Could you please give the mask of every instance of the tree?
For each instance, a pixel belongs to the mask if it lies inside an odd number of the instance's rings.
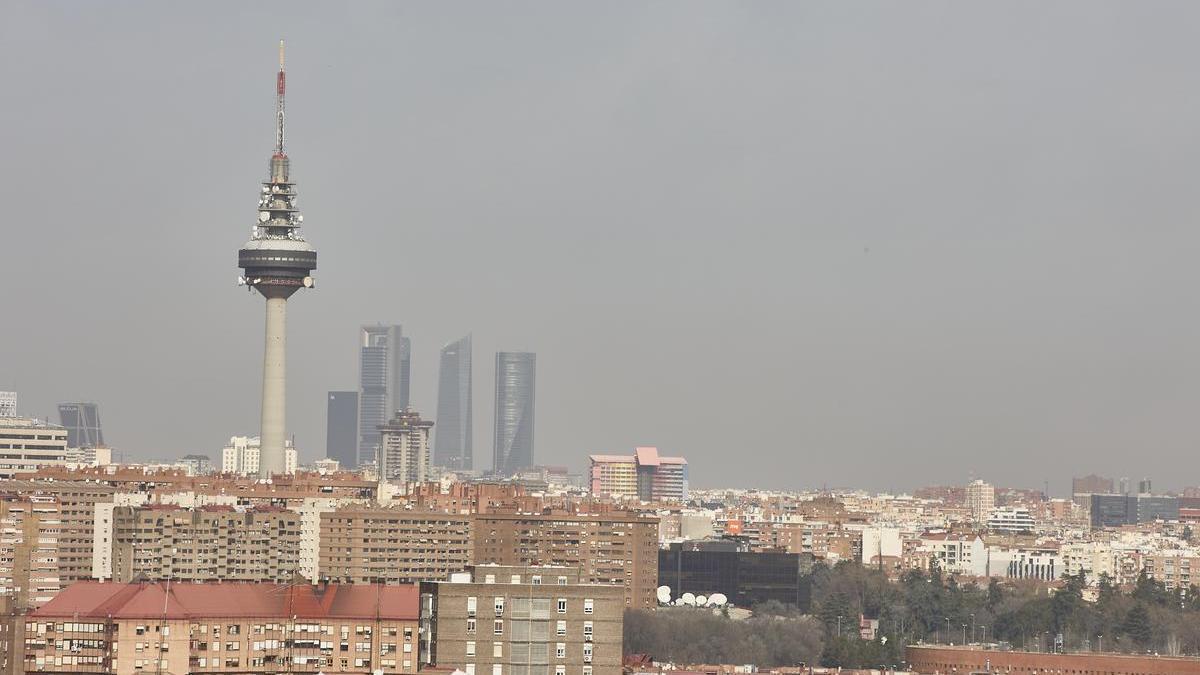
[[[1149,646],[1153,636],[1149,613],[1144,603],[1138,602],[1129,611],[1121,627],[1122,631],[1130,637],[1138,645],[1144,648]]]
[[[991,577],[987,590],[987,599],[985,605],[986,609],[990,612],[995,612],[1004,599],[1003,590],[998,579]]]

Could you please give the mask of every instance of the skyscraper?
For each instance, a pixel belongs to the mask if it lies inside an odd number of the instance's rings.
[[[351,469],[357,467],[357,443],[358,391],[353,391],[328,391],[326,457],[337,460],[342,468]]]
[[[438,401],[434,445],[434,464],[451,469],[473,469],[472,430],[472,351],[471,334],[459,340],[446,345],[441,350],[439,371]]]
[[[528,352],[497,352],[496,357],[495,381],[496,385],[495,404],[494,459],[493,469],[497,474],[510,475],[522,468],[532,466],[534,458],[535,354]]]
[[[381,480],[403,483],[422,482],[427,479],[430,466],[430,452],[429,437],[433,422],[422,420],[418,413],[410,409],[398,410],[392,418],[380,427],[381,441],[377,464]]]
[[[361,327],[358,411],[358,431],[357,464],[361,465],[376,458],[380,441],[379,427],[385,423],[394,412],[406,409],[409,404],[410,359],[411,346],[409,339],[403,336],[400,325],[377,325]]]
[[[290,180],[290,161],[284,150],[284,110],[285,86],[284,47],[280,41],[276,94],[276,146],[271,158],[269,180],[262,184],[257,221],[252,229],[251,239],[239,250],[239,265],[245,272],[238,282],[256,290],[266,299],[266,319],[262,397],[260,477],[267,478],[285,471],[286,300],[299,289],[313,287],[311,271],[316,268],[316,251],[299,232],[303,218],[297,209],[295,183]]]
[[[92,448],[105,446],[100,421],[97,404],[88,402],[77,402],[75,403],[60,403],[58,407],[61,425],[67,429],[68,435],[68,447],[75,448]]]

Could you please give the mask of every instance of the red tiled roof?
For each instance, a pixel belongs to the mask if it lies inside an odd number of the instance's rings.
[[[168,591],[166,582],[146,583],[77,582],[69,586],[32,614],[36,617],[74,617],[126,619],[136,618],[159,619],[182,619],[214,617],[289,618],[293,616],[307,619],[336,618],[415,620],[419,618],[419,593],[416,584],[389,585],[347,584],[312,585],[307,583],[292,585],[225,582],[217,583],[172,583]]]

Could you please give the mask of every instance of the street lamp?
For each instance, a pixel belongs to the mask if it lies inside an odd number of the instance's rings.
[[[962,630],[962,644],[965,646],[967,643],[966,637],[966,633],[967,623],[961,624]]]
[[[975,618],[975,614],[971,612],[970,616],[971,622],[971,636],[972,642],[976,642]]]
[[[841,630],[841,626],[843,617],[844,616],[840,615],[837,617],[838,621],[838,631],[837,629],[838,636],[840,639],[842,633]]]
[[[945,617],[946,628],[947,636],[947,641],[951,643],[952,639],[950,632],[950,621],[948,617]]]
[[[1099,652],[1103,652],[1103,645],[1102,641],[1103,637],[1102,633],[1097,635],[1098,639],[1098,650]]]

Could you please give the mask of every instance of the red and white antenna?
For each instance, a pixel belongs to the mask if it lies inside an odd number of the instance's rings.
[[[277,77],[277,139],[276,156],[285,156],[284,148],[285,128],[284,122],[285,118],[285,91],[286,85],[284,41],[281,39],[279,45],[279,69]]]

